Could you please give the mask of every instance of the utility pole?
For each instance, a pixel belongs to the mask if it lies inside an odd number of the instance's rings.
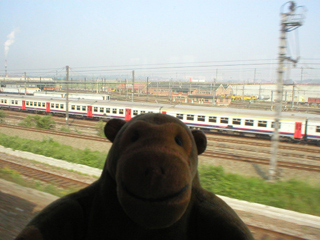
[[[149,78],[147,76],[147,103],[148,101],[148,90],[149,92],[148,83],[149,85],[148,81],[149,83]]]
[[[25,88],[25,94],[24,95],[28,94],[27,93],[27,83],[26,76],[26,72],[24,72]]]
[[[286,33],[294,30],[302,25],[302,21],[304,17],[302,14],[295,14],[296,9],[301,7],[297,7],[293,1],[290,1],[281,6],[281,22],[280,39],[278,71],[277,86],[275,106],[275,117],[274,132],[272,137],[271,152],[271,156],[269,170],[269,181],[271,182],[275,181],[276,177],[277,167],[277,159],[279,140],[279,134],[281,111],[282,107],[283,89],[284,62],[287,60],[297,63],[297,60],[292,59],[286,56]],[[287,13],[283,8],[289,4]]]
[[[132,74],[132,102],[134,102],[134,88],[135,74],[133,69]]]
[[[69,66],[66,66],[66,124],[69,125]]]

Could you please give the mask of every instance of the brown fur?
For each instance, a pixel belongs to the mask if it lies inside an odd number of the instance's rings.
[[[40,231],[44,239],[253,239],[249,230],[232,209],[214,194],[201,188],[197,169],[198,155],[204,152],[206,147],[206,137],[202,132],[197,130],[191,131],[179,120],[164,114],[144,114],[136,117],[128,122],[115,119],[109,121],[105,128],[105,135],[113,144],[109,152],[104,170],[99,180],[83,190],[60,199],[50,205],[39,214],[29,225]],[[27,238],[17,238],[20,239],[42,239],[27,233]],[[27,227],[19,236],[25,236],[28,229]]]

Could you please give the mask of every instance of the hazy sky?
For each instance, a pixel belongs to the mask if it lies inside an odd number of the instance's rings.
[[[58,1],[31,1],[0,0],[0,41],[3,46],[0,50],[0,75],[4,74],[4,63],[7,59],[9,74],[22,74],[26,71],[30,75],[64,73],[63,67],[69,65],[74,75],[83,74],[98,76],[117,74],[130,75],[131,69],[136,71],[136,75],[154,76],[163,75],[169,78],[191,77],[198,78],[238,79],[244,81],[261,78],[274,80],[276,76],[280,29],[280,7],[287,1],[271,0],[198,0],[190,1],[160,0],[130,1],[124,0],[106,1],[72,1],[68,0]],[[295,2],[298,6],[303,5],[307,8],[305,24],[296,31],[289,34],[290,52],[292,57],[301,56],[301,60],[296,69],[291,69],[289,77],[299,81],[302,67],[305,78],[319,79],[319,69],[320,57],[320,0],[303,0]],[[297,35],[299,41],[295,41]]]

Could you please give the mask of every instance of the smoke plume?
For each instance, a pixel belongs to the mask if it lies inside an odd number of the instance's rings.
[[[6,42],[4,44],[4,49],[5,57],[6,59],[9,51],[10,46],[14,43],[15,39],[15,35],[18,30],[19,29],[15,29],[6,37],[8,38]]]

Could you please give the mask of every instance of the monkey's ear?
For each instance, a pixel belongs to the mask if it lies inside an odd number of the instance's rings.
[[[198,152],[198,155],[202,154],[206,149],[207,145],[207,139],[205,135],[202,131],[198,130],[192,130],[192,134],[194,138],[197,148]]]
[[[113,142],[116,136],[119,131],[123,126],[126,122],[126,121],[119,119],[110,119],[105,126],[104,131],[106,138],[112,142]]]

